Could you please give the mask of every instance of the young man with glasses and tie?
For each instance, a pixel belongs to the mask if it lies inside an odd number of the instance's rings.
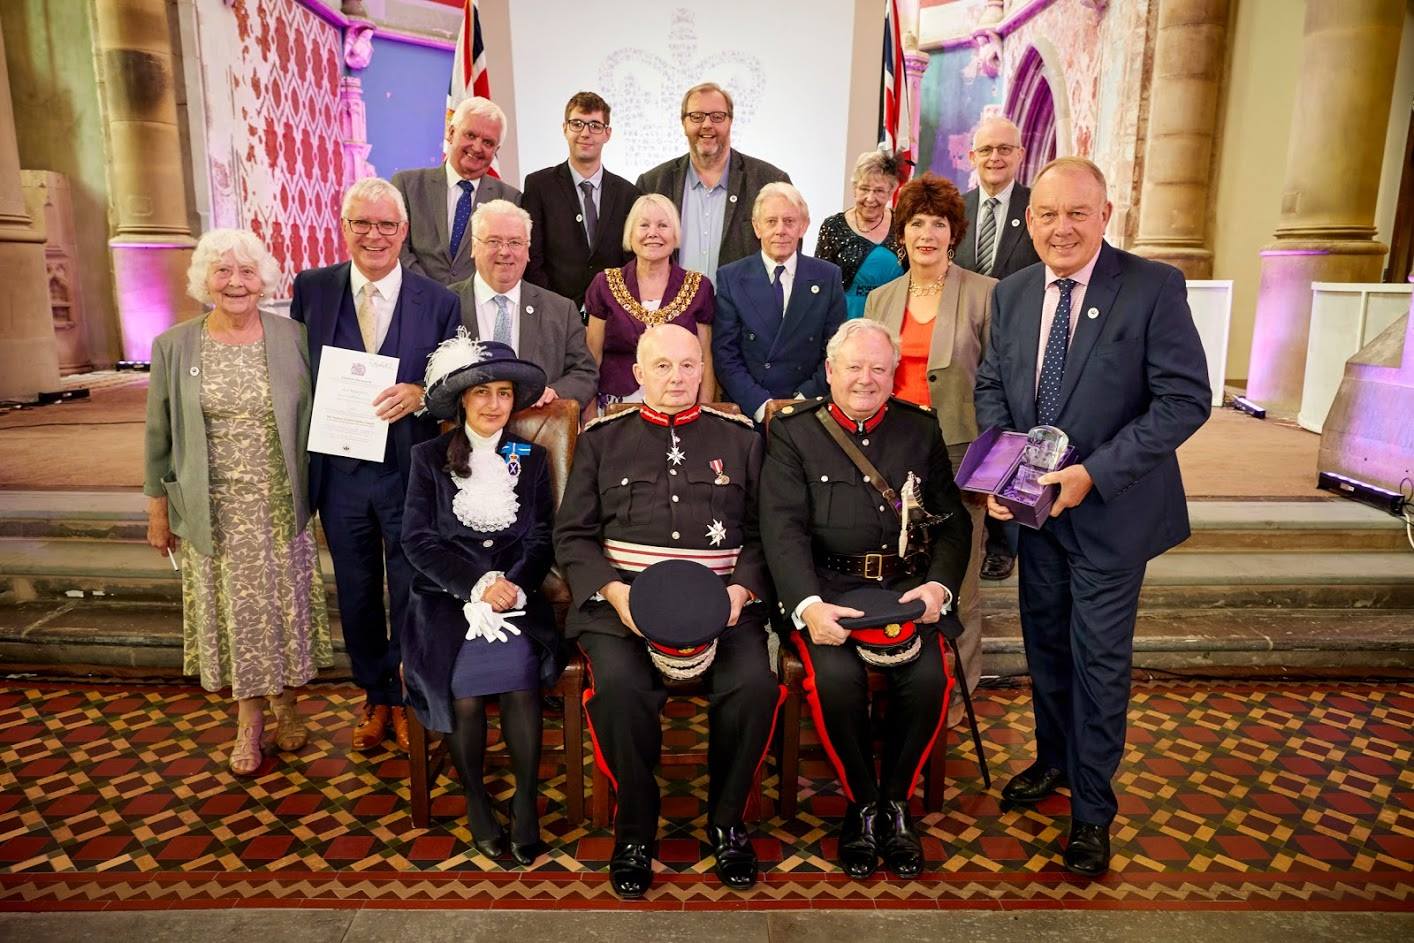
[[[730,148],[733,108],[731,96],[720,86],[709,82],[692,87],[684,96],[680,116],[689,147],[688,153],[651,169],[638,177],[637,186],[644,193],[661,193],[673,201],[680,214],[683,235],[677,261],[685,269],[701,272],[715,282],[717,268],[760,251],[760,244],[751,225],[751,210],[762,187],[771,182],[789,182],[789,176],[779,168]]]
[[[375,398],[378,416],[389,424],[386,449],[380,462],[310,452],[309,472],[310,504],[318,512],[333,561],[344,640],[356,682],[367,697],[355,721],[353,749],[377,752],[388,733],[406,751],[408,734],[400,676],[400,637],[408,606],[412,572],[401,545],[402,518],[412,447],[439,434],[435,420],[417,414],[422,404],[422,382],[428,353],[442,341],[453,336],[460,321],[456,296],[440,285],[399,263],[407,232],[407,211],[401,194],[389,181],[367,177],[350,187],[343,201],[341,227],[350,261],[299,273],[294,280],[290,316],[308,327],[311,375],[317,388],[322,351],[329,346],[398,357],[397,382]],[[384,607],[385,571],[391,611]]]
[[[468,278],[473,274],[468,223],[477,208],[496,199],[519,203],[522,193],[490,172],[504,137],[507,121],[502,109],[488,99],[474,96],[459,103],[446,130],[446,162],[431,168],[402,171],[394,175],[391,182],[401,191],[409,214],[409,229],[402,253],[402,265],[445,286]]]
[[[632,257],[621,245],[627,212],[641,193],[631,182],[604,169],[601,153],[612,135],[609,104],[594,92],[578,92],[567,102],[562,129],[568,145],[568,160],[527,176],[521,206],[529,213],[532,224],[530,256],[524,279],[568,298],[582,308],[586,291],[594,276],[605,269],[622,266]]]
[[[964,195],[968,234],[957,246],[954,262],[963,268],[1000,280],[1037,262],[1038,258],[1026,228],[1025,215],[1031,191],[1016,180],[1025,153],[1017,126],[1008,119],[998,116],[983,119],[974,132],[969,158],[978,178],[978,186]],[[1003,580],[1010,575],[1014,567],[1015,527],[988,518],[985,554],[981,569],[982,579]]]
[[[573,399],[582,407],[596,395],[599,369],[588,349],[579,309],[570,299],[523,280],[530,255],[532,225],[529,213],[509,201],[497,200],[478,207],[469,224],[475,275],[448,287],[459,297],[462,322],[473,339],[495,340],[510,345],[521,359],[534,363],[545,371],[549,382],[536,407],[559,398]]]

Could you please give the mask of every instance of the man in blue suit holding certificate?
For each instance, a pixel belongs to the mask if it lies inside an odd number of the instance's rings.
[[[432,280],[402,267],[398,256],[407,234],[407,212],[400,192],[388,181],[370,177],[355,183],[344,197],[340,225],[352,261],[300,273],[294,281],[291,317],[307,326],[316,394],[323,347],[330,346],[398,357],[397,382],[376,396],[377,416],[390,424],[383,459],[379,462],[310,453],[310,503],[318,510],[334,566],[342,628],[356,683],[365,691],[366,701],[356,722],[352,743],[356,750],[377,750],[391,728],[396,744],[407,750],[407,724],[400,677],[400,633],[408,604],[412,573],[401,547],[402,516],[413,445],[438,435],[436,420],[417,414],[422,406],[422,384],[428,355],[442,341],[454,335],[461,318],[456,296]],[[384,571],[392,612],[384,614]]]
[[[717,377],[727,396],[760,424],[768,400],[775,398],[814,397],[828,394],[824,363],[826,343],[845,319],[846,309],[840,271],[834,264],[799,254],[799,241],[809,223],[808,209],[799,191],[789,183],[776,182],[765,185],[758,193],[752,212],[753,225],[762,251],[717,269],[716,315],[713,326],[712,351]]]
[[[1018,552],[1020,612],[1036,717],[1037,761],[1003,787],[1003,799],[1028,805],[1069,784],[1072,823],[1063,861],[1069,871],[1092,878],[1110,866],[1109,828],[1118,808],[1111,782],[1124,750],[1136,611],[1147,561],[1187,539],[1190,528],[1176,450],[1210,415],[1210,396],[1205,355],[1187,303],[1185,281],[1179,270],[1113,248],[1102,239],[1111,209],[1102,172],[1088,160],[1071,157],[1051,161],[1033,181],[1026,221],[1041,263],[998,283],[993,298],[990,347],[976,377],[975,401],[978,425],[1025,432],[1038,425],[1059,426],[1077,452],[1076,463],[1038,478],[1060,488],[1049,519],[1040,530],[1021,528]],[[989,497],[989,514],[1009,520],[1010,512]]]

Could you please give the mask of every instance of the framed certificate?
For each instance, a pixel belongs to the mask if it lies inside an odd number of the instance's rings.
[[[377,416],[373,403],[378,394],[396,383],[399,358],[328,346],[322,347],[320,367],[315,386],[308,445],[309,451],[379,462],[383,461],[389,424]]]

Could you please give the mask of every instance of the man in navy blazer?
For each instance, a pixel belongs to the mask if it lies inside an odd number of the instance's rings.
[[[829,394],[824,365],[826,343],[847,316],[840,270],[834,264],[798,253],[799,241],[809,223],[808,207],[798,190],[789,183],[773,182],[761,188],[752,210],[752,223],[762,250],[718,269],[712,351],[718,380],[728,397],[760,424],[768,400],[776,398],[813,397]]]
[[[399,672],[401,631],[407,610],[412,572],[401,546],[402,515],[412,446],[439,434],[436,421],[416,414],[422,405],[422,383],[428,355],[442,340],[452,336],[461,320],[456,296],[432,280],[402,267],[398,257],[407,233],[407,213],[399,190],[387,181],[371,177],[355,183],[344,197],[341,226],[351,262],[301,272],[294,281],[291,317],[307,326],[316,393],[323,348],[328,345],[398,357],[397,382],[374,399],[379,417],[389,423],[387,444],[382,462],[310,453],[310,505],[318,510],[333,561],[344,640],[356,681],[367,697],[356,722],[353,743],[357,750],[377,750],[391,726],[397,745],[407,750],[407,724]],[[392,613],[384,614],[385,568]]]
[[[1111,780],[1123,754],[1137,606],[1147,561],[1188,538],[1189,522],[1176,449],[1206,421],[1211,407],[1205,354],[1188,308],[1184,278],[1177,269],[1115,249],[1102,240],[1111,209],[1101,171],[1087,159],[1070,157],[1051,162],[1035,179],[1026,221],[1042,263],[997,284],[993,298],[990,347],[976,377],[975,399],[978,426],[1025,431],[1042,424],[1062,428],[1077,453],[1076,463],[1038,479],[1060,485],[1050,518],[1039,530],[1020,528],[1020,621],[1033,688],[1037,760],[1003,787],[1003,798],[1012,803],[1033,804],[1066,783],[1070,786],[1072,822],[1063,862],[1071,872],[1094,878],[1109,869],[1109,826],[1118,811]],[[989,514],[1005,521],[1011,514],[989,497]]]

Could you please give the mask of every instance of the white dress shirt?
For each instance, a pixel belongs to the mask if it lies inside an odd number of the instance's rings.
[[[767,281],[774,284],[775,270],[778,265],[785,265],[785,270],[781,276],[783,291],[783,312],[788,309],[798,260],[798,253],[793,253],[784,263],[773,260],[763,249],[761,256],[766,269]]]
[[[463,179],[449,161],[444,166],[448,184],[447,207],[447,232],[449,240],[454,226],[456,208],[462,194],[460,184]],[[475,204],[476,192],[480,178],[469,181],[472,185],[470,200]],[[468,220],[467,232],[463,236],[463,242],[469,237],[471,228]]]
[[[993,196],[999,201],[995,209],[995,218],[996,222],[991,257],[994,266],[996,261],[996,254],[1000,244],[1004,229],[1008,225],[1009,205],[1015,186],[1015,179]],[[975,244],[977,248],[977,257],[981,257],[981,235],[983,214],[986,210],[985,202],[989,197],[985,189],[979,186],[978,195],[978,214],[975,227]]]
[[[376,318],[375,350],[381,349],[388,332],[396,306],[402,282],[402,273],[401,264],[397,263],[391,271],[381,279],[372,283],[375,289],[372,302]],[[356,307],[360,293],[366,284],[370,284],[370,279],[361,272],[357,265],[350,265],[350,286]]]
[[[493,298],[498,294],[504,294],[509,300],[509,309],[511,317],[511,345],[519,357],[521,332],[520,313],[520,299],[522,282],[519,281],[507,291],[498,293],[477,273],[473,280],[473,288],[479,336],[481,340],[495,340],[495,325],[499,309]]]

